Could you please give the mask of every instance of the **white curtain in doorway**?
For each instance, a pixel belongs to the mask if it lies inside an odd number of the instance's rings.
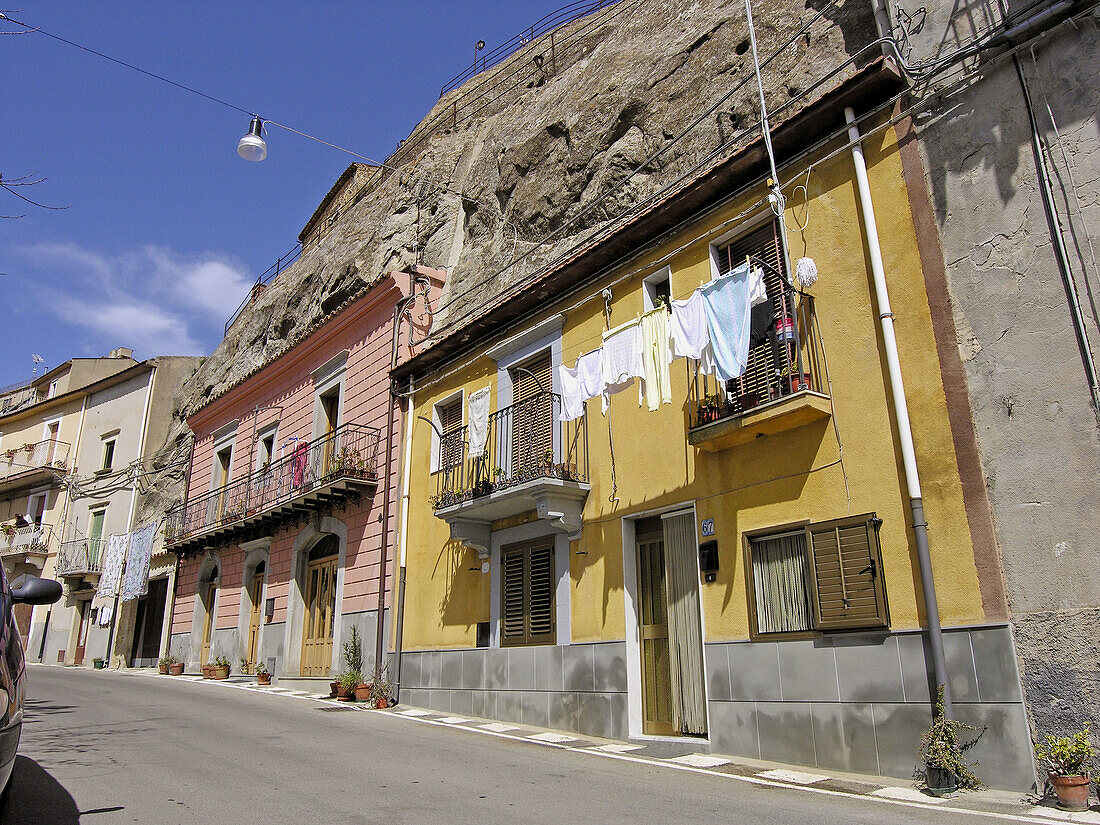
[[[706,735],[704,674],[698,569],[698,552],[694,528],[694,514],[689,512],[664,518],[666,592],[668,603],[669,650],[673,701],[673,724],[681,733]]]

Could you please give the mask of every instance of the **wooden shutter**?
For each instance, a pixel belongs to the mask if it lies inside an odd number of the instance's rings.
[[[807,545],[811,548],[814,597],[813,604],[816,630],[839,630],[889,627],[889,619],[875,517],[874,513],[814,524],[807,527]]]
[[[460,397],[439,408],[440,430],[443,435],[440,440],[440,464],[441,468],[453,467],[461,462],[464,450],[462,428],[462,398]]]
[[[552,389],[552,366],[550,350],[545,350],[528,359],[512,369],[513,404],[511,425],[513,437],[513,469],[525,475],[533,475],[548,452],[553,450],[553,405],[550,393]]]
[[[555,585],[554,543],[552,539],[501,549],[501,645],[553,644],[555,640]]]

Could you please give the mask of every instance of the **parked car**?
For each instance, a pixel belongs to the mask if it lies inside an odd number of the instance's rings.
[[[0,567],[0,701],[3,705],[0,714],[0,781],[4,790],[0,793],[0,823],[10,821],[8,809],[10,805],[13,766],[20,738],[24,705],[26,671],[22,642],[12,609],[15,604],[46,605],[58,601],[62,594],[62,585],[56,581],[28,576],[17,588],[9,588],[5,575]]]

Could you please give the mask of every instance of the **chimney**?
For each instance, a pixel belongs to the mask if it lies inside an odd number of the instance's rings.
[[[120,347],[113,350],[108,354],[108,358],[116,359],[132,358],[133,350],[125,347]]]

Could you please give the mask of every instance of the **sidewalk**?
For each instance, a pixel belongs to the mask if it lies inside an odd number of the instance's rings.
[[[969,791],[950,798],[934,798],[919,790],[916,783],[892,782],[888,778],[814,770],[742,758],[697,752],[690,741],[646,740],[619,742],[556,731],[406,706],[377,710],[305,691],[257,685],[252,677],[240,676],[223,681],[205,680],[199,675],[161,676],[155,668],[97,671],[132,677],[154,677],[216,688],[242,690],[322,703],[325,710],[386,714],[412,724],[430,724],[521,741],[534,745],[564,749],[593,756],[638,762],[675,770],[707,774],[757,785],[796,789],[806,793],[863,797],[869,803],[942,810],[948,822],[951,814],[971,814],[995,820],[1041,823],[1076,823],[1100,825],[1100,806],[1094,801],[1088,812],[1072,813],[1059,810],[1051,800],[1039,800],[1004,791]],[[32,664],[28,667],[60,667],[56,665]]]

